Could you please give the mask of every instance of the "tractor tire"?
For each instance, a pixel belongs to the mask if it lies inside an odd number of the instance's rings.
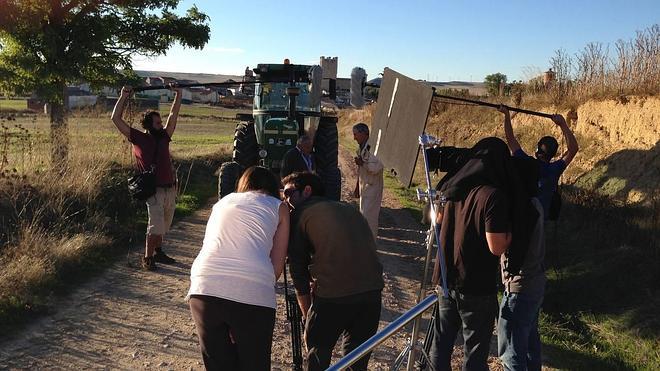
[[[325,197],[332,200],[340,201],[341,197],[341,171],[336,167],[324,169],[319,171],[319,175],[321,178],[324,187],[325,193]]]
[[[237,182],[241,174],[243,169],[239,163],[233,161],[223,163],[220,168],[218,178],[218,200],[229,194],[235,191]]]
[[[338,168],[338,133],[336,121],[330,120],[325,120],[321,118],[316,134],[314,142],[314,152],[317,168],[320,170]]]
[[[240,122],[236,127],[234,136],[232,160],[241,165],[244,169],[258,164],[258,148],[255,130],[253,122]]]

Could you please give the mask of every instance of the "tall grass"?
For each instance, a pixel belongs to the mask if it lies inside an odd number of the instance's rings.
[[[545,92],[554,104],[571,103],[578,104],[590,99],[598,99],[620,95],[633,94],[639,95],[648,94],[654,95],[660,93],[660,25],[656,24],[648,28],[637,32],[636,37],[630,40],[618,40],[613,45],[596,42],[589,43],[582,49],[571,55],[562,49],[556,51],[550,62],[553,69],[556,74],[556,81],[545,90],[538,85],[532,89],[533,93]]]
[[[50,142],[48,118],[42,115],[26,113],[0,114],[0,329],[6,330],[7,326],[44,307],[51,292],[82,272],[94,274],[126,248],[136,231],[145,220],[145,204],[132,201],[126,193],[126,179],[132,172],[134,162],[128,141],[118,132],[110,120],[107,112],[96,114],[87,111],[72,114],[68,119],[71,147],[66,168],[53,170],[50,161]],[[191,117],[181,117],[171,144],[174,163],[181,184],[179,191],[186,189],[186,194],[180,194],[177,206],[178,214],[190,212],[215,194],[214,171],[230,146],[234,123]]]

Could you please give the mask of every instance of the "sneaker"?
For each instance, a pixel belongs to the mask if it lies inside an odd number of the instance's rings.
[[[176,262],[176,260],[165,254],[161,249],[157,249],[153,257],[155,260],[157,262],[165,264],[172,264]]]
[[[156,266],[154,257],[143,257],[141,261],[141,265],[142,269],[149,271],[153,271],[157,268]]]

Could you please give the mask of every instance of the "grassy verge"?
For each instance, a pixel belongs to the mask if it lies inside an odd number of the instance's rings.
[[[180,113],[180,117],[187,117],[208,118],[212,117],[219,118],[221,117],[226,118],[234,118],[237,113],[252,113],[252,109],[242,109],[238,110],[216,106],[212,106],[203,104],[185,104],[181,106]],[[163,114],[168,113],[172,103],[161,103],[159,106],[159,111]]]
[[[546,260],[549,267],[549,279],[541,324],[543,339],[553,366],[564,369],[660,369],[660,321],[657,316],[660,288],[660,273],[657,267],[660,262],[659,231],[658,217],[660,210],[658,203],[645,207],[634,205],[617,205],[606,197],[576,189],[569,189],[564,192],[567,204],[559,225],[548,227]]]
[[[13,120],[1,119],[4,128],[0,134],[3,145],[0,150],[3,160],[0,169],[0,287],[0,336],[9,334],[34,317],[48,311],[53,297],[71,291],[76,285],[99,273],[126,253],[126,247],[141,244],[146,221],[145,203],[132,201],[126,193],[126,179],[132,172],[133,160],[130,154],[130,146],[112,125],[107,117],[71,116],[69,120],[70,146],[68,169],[50,170],[48,120],[42,114],[17,115]],[[214,172],[226,157],[235,123],[215,120],[181,117],[170,146],[180,186],[175,219],[188,215],[216,194],[217,181]]]

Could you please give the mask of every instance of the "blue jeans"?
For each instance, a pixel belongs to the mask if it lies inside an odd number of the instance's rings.
[[[451,356],[458,331],[462,330],[464,342],[464,349],[463,370],[488,370],[487,360],[497,309],[497,299],[495,294],[482,296],[463,294],[455,290],[449,290],[449,298],[440,297],[436,308],[434,334],[429,356],[435,370],[451,370]]]
[[[542,363],[541,356],[541,344],[538,329],[538,319],[544,291],[529,293],[504,293],[500,307],[500,317],[498,323],[498,353],[505,370],[541,370]]]

